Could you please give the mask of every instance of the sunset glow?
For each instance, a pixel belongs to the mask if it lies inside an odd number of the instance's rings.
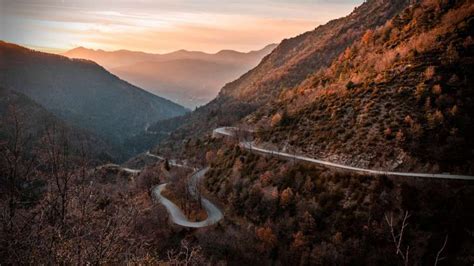
[[[324,0],[312,1],[306,0],[290,1],[278,0],[250,1],[220,1],[204,0],[200,1],[168,0],[153,1],[149,0],[132,1],[118,0],[94,1],[90,0],[78,1],[55,1],[51,0],[27,1],[0,0],[0,39],[24,45],[33,48],[50,52],[60,52],[80,46],[96,49],[111,50],[124,49],[160,53],[182,49],[215,52],[222,49],[230,49],[246,51],[261,48],[267,44],[274,43],[312,29],[324,22],[349,14],[356,5],[360,4],[362,0],[350,0],[330,1]]]

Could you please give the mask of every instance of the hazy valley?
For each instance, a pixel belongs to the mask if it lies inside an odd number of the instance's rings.
[[[166,54],[150,54],[123,50],[111,52],[87,49],[82,47],[67,51],[64,55],[71,58],[80,58],[95,61],[116,75],[153,93],[176,102],[191,109],[205,104],[214,98],[220,89],[227,83],[237,78],[257,65],[262,58],[271,52],[276,45],[269,45],[261,50],[245,53],[229,50],[223,50],[212,54],[182,50]]]

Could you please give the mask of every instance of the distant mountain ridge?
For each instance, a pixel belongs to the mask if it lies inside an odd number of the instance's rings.
[[[183,114],[187,111],[184,107],[145,91],[124,81],[109,73],[102,67],[91,61],[72,59],[62,56],[38,52],[10,43],[0,42],[0,86],[23,93],[60,118],[76,126],[92,131],[103,139],[108,141],[119,147],[127,139],[142,131],[148,124]],[[126,154],[127,147],[121,147]]]
[[[187,59],[208,60],[216,62],[226,63],[249,64],[247,63],[257,64],[261,58],[273,50],[278,45],[274,44],[270,44],[259,50],[245,52],[241,52],[233,50],[222,50],[216,53],[209,53],[198,51],[178,50],[173,52],[161,54],[149,53],[137,51],[124,50],[106,51],[99,49],[96,50],[83,47],[78,47],[65,52],[61,54],[70,58],[85,59],[97,62],[99,64],[109,69],[125,66],[141,62],[152,61],[161,62],[182,59]]]
[[[181,50],[166,54],[152,54],[123,50],[109,52],[101,50],[94,50],[81,47],[67,51],[64,55],[71,58],[79,58],[91,60],[96,62],[118,76],[155,94],[172,100],[189,108],[193,108],[208,102],[217,95],[219,89],[229,82],[239,77],[257,65],[261,59],[273,50],[277,45],[271,44],[260,50],[245,53],[231,50],[223,50],[213,54],[201,52]]]

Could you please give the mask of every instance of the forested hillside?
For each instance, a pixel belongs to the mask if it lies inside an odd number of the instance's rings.
[[[95,63],[84,60],[74,60],[61,56],[38,52],[12,44],[0,42],[0,85],[6,88],[23,93],[60,118],[83,129],[89,130],[107,141],[118,147],[123,141],[144,129],[146,125],[168,118],[184,114],[186,109],[165,99],[156,96],[117,78]],[[130,155],[129,151],[123,150],[124,154]]]
[[[297,86],[282,92],[277,98],[246,120],[261,129],[260,140],[286,144],[293,152],[310,154],[314,157],[360,166],[383,169],[414,170],[428,172],[474,173],[474,155],[474,126],[471,115],[474,111],[473,70],[474,60],[473,55],[474,5],[467,0],[448,3],[426,3],[409,7],[375,31],[368,30],[361,39],[350,46],[335,59],[329,67],[313,73]]]

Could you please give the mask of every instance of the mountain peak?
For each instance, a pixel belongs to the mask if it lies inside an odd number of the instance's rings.
[[[87,48],[82,46],[78,46],[78,47],[71,49],[65,52],[66,53],[82,52],[87,51],[95,51],[95,50]]]

